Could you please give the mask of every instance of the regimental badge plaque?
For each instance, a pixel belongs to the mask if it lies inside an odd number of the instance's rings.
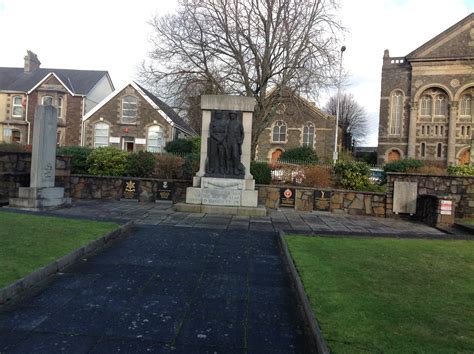
[[[166,181],[164,181],[158,183],[158,187],[156,195],[156,201],[173,201],[173,198],[175,187],[174,183]]]
[[[322,211],[330,211],[331,199],[332,195],[332,191],[320,190],[315,190],[314,193],[314,205],[313,209],[315,210]]]
[[[122,193],[121,200],[139,201],[140,185],[139,180],[138,180],[127,179],[122,181]]]
[[[294,188],[280,188],[280,207],[290,207],[294,208],[295,206],[295,196],[296,192]]]

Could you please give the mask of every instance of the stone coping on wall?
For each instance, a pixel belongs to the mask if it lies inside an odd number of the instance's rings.
[[[436,174],[432,174],[414,173],[394,172],[386,172],[387,175],[400,176],[410,176],[423,177],[442,178],[474,178],[474,175],[469,176],[461,175],[450,175],[444,174],[446,175]]]
[[[144,178],[140,177],[122,176],[105,176],[89,175],[75,174],[71,174],[70,177],[88,178],[109,179],[139,179],[143,181],[170,181],[178,183],[191,183],[192,185],[192,180],[190,179],[183,179],[161,178]]]

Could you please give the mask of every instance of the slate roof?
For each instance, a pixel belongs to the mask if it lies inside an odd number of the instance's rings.
[[[41,68],[29,73],[24,73],[24,68],[14,68],[0,67],[0,91],[28,92],[33,88],[49,74],[54,73],[73,94],[82,95],[86,95],[97,83],[104,75],[108,75],[107,71],[80,70],[70,69],[55,69]]]
[[[178,126],[188,130],[191,132],[195,133],[193,129],[167,104],[158,98],[140,85],[136,83],[135,83],[148,97],[150,99]]]

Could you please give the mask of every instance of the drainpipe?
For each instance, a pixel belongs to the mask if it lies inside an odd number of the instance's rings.
[[[83,146],[84,146],[85,142],[84,133],[85,135],[85,127],[84,118],[83,120],[85,113],[85,96],[82,96],[82,109],[81,126],[81,130],[80,145]]]
[[[30,142],[30,124],[31,124],[29,120],[28,119],[28,113],[29,99],[29,95],[27,92],[26,97],[27,95],[26,100],[25,116],[25,120],[27,123],[27,143],[29,146]]]

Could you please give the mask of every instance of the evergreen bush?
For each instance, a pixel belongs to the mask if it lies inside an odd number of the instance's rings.
[[[265,162],[260,162],[252,161],[250,167],[250,172],[253,176],[256,184],[266,184],[266,185],[270,184],[272,179],[271,174],[271,170],[267,163]]]
[[[449,175],[462,176],[474,176],[474,165],[460,165],[456,166],[452,166],[448,167],[448,173]]]
[[[410,172],[417,172],[420,168],[424,166],[423,162],[419,160],[411,158],[405,158],[407,159],[403,159],[395,161],[385,164],[384,168],[384,172],[399,172],[403,173]]]
[[[64,147],[59,147],[57,150],[57,155],[67,155],[71,156],[71,174],[88,174],[88,167],[87,159],[93,149],[87,147],[75,146],[66,146]]]
[[[318,163],[319,159],[315,152],[312,148],[306,147],[299,147],[297,148],[290,149],[282,153],[280,157],[279,156],[279,161],[298,162],[309,164]]]
[[[193,149],[194,145],[193,140],[189,139],[179,139],[172,141],[168,142],[165,146],[165,150],[169,153],[180,154],[188,154],[193,152]]]
[[[89,155],[87,159],[88,168],[88,172],[92,175],[103,176],[124,176],[127,169],[127,157],[128,153],[117,149],[112,147],[99,147],[101,148],[94,149]]]
[[[156,163],[154,154],[150,152],[146,151],[137,151],[139,152],[129,154],[127,157],[127,168],[126,175],[132,177],[138,177],[147,178],[151,177],[155,169]]]
[[[370,170],[369,166],[365,163],[356,161],[340,161],[335,164],[334,170],[336,181],[339,186],[345,189],[354,190],[365,190],[370,183],[369,176],[370,178]]]

